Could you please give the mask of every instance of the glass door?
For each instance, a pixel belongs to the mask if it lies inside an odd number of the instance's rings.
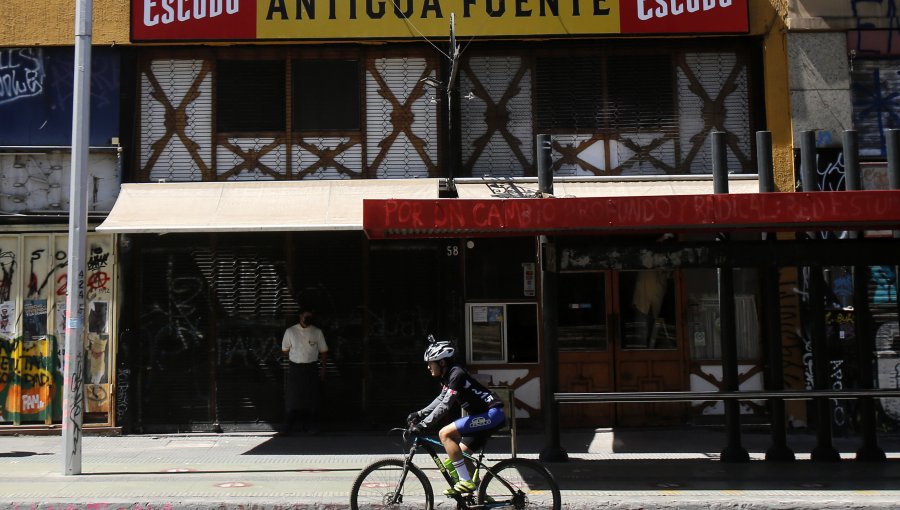
[[[610,278],[608,272],[587,272],[583,273],[560,273],[557,298],[559,359],[560,365],[560,392],[607,392],[613,390],[614,384],[612,352],[610,348]],[[560,418],[563,426],[580,426],[604,427],[613,425],[613,406],[605,404],[565,404],[560,407]]]
[[[615,375],[615,391],[638,392],[676,391],[686,389],[685,354],[679,328],[678,311],[680,307],[677,274],[668,270],[638,270],[617,272],[615,295],[618,321],[618,334],[614,341]],[[684,403],[639,403],[617,404],[616,421],[618,425],[631,426],[641,426],[678,423],[684,419],[687,407]]]

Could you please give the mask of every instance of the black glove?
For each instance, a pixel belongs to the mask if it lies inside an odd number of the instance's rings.
[[[410,423],[408,430],[409,434],[420,436],[425,434],[424,433],[423,427],[416,423]]]
[[[417,412],[411,412],[407,417],[407,424],[412,424],[417,423],[420,419],[419,413]]]

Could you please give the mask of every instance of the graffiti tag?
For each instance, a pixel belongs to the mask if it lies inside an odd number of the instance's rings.
[[[41,95],[44,89],[45,74],[41,48],[8,48],[0,50],[0,105],[24,98]]]

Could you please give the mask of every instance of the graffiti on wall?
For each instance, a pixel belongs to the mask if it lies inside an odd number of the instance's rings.
[[[5,48],[0,50],[0,105],[6,104],[29,97],[40,96],[44,93],[46,78],[43,50],[42,48]]]
[[[127,368],[121,367],[117,370],[116,379],[116,396],[115,406],[117,423],[122,423],[129,409],[129,390],[131,370]]]
[[[786,389],[800,389],[805,388],[804,343],[800,328],[800,299],[796,292],[798,284],[796,270],[791,268],[783,268],[780,273],[780,317],[784,381]],[[795,426],[803,426],[806,422],[806,407],[797,401],[786,401],[786,407],[791,424]]]
[[[20,337],[9,340],[0,340],[0,421],[19,423],[58,419],[61,415],[61,405],[62,373],[56,353],[57,341],[55,336],[49,335],[37,340]]]
[[[74,48],[32,48],[0,48],[0,117],[16,119],[16,122],[3,123],[0,127],[0,145],[42,146],[71,144],[74,53]],[[95,146],[110,145],[112,137],[118,137],[119,109],[119,50],[110,48],[94,48],[91,61],[91,123],[90,144]]]
[[[900,48],[900,15],[897,0],[823,0],[833,4],[830,8],[838,10],[838,14],[848,18],[848,48],[852,57],[856,55],[885,55],[896,54]],[[810,14],[815,15],[814,10],[810,10]]]
[[[16,266],[16,256],[14,251],[6,251],[0,250],[0,302],[7,302],[10,298],[10,293]]]
[[[878,388],[900,389],[900,358],[897,354],[897,345],[900,341],[900,330],[896,322],[888,322],[880,325],[876,334],[876,349],[878,350],[876,364]],[[900,398],[884,398],[879,400],[882,409],[886,418],[900,424]]]
[[[149,357],[149,367],[155,369],[165,369],[168,360],[190,352],[201,343],[205,333],[200,323],[204,306],[205,288],[203,277],[182,275],[176,272],[175,261],[171,255],[166,262],[165,272],[162,276],[165,280],[166,300],[153,302],[149,309],[141,315],[140,322],[142,326],[143,345]]]
[[[67,272],[68,265],[67,236],[59,234],[37,235],[27,234],[0,236],[0,259],[6,283],[0,306],[0,374],[3,386],[0,390],[0,413],[5,421],[13,422],[55,420],[61,419],[61,393],[65,355]],[[88,251],[86,279],[86,330],[82,340],[81,370],[76,379],[86,394],[80,395],[85,412],[107,412],[109,408],[110,379],[109,368],[111,317],[113,300],[111,283],[113,274],[112,237],[90,235],[88,241]],[[22,275],[15,275],[19,259],[24,260]]]
[[[21,99],[42,94],[44,89],[45,76],[42,52],[42,48],[7,48],[0,50],[0,105],[8,103]]]
[[[875,333],[877,384],[878,388],[900,389],[900,356],[896,353],[900,352],[900,328],[896,319],[898,293],[895,269],[893,266],[874,266],[870,268],[871,276],[869,289]],[[879,400],[886,423],[881,424],[896,427],[900,422],[900,398],[885,398]]]
[[[218,338],[217,361],[218,366],[235,366],[248,367],[262,366],[268,363],[277,363],[282,359],[281,342],[281,332],[266,334],[239,331],[224,333]]]
[[[838,390],[859,387],[856,354],[855,316],[853,310],[827,310],[825,314],[826,335],[829,345],[829,389]],[[835,432],[842,433],[851,428],[855,428],[855,401],[843,399],[831,399],[831,406],[832,424]]]

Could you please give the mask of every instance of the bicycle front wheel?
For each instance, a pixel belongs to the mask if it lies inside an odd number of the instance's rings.
[[[350,495],[351,510],[381,508],[404,509],[402,508],[433,510],[433,493],[430,483],[422,470],[414,465],[410,464],[404,480],[404,461],[397,459],[383,459],[373,463],[362,470],[353,484]]]
[[[561,506],[561,496],[560,491],[550,472],[542,465],[534,461],[527,459],[512,458],[499,462],[485,474],[479,488],[478,499],[480,504],[498,504],[518,509],[546,509],[559,510]]]

